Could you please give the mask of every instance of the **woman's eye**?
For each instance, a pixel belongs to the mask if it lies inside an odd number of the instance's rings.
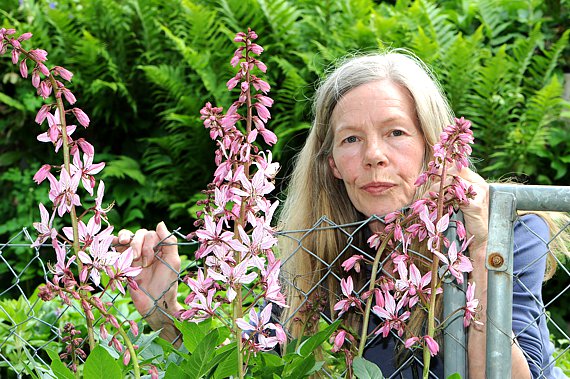
[[[355,136],[350,136],[346,138],[345,138],[344,142],[350,143],[354,143],[357,142],[357,137]]]
[[[399,136],[403,136],[404,134],[405,133],[401,130],[393,130],[392,132],[392,136],[398,137]]]

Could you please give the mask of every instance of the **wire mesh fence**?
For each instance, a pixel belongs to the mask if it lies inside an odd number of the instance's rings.
[[[570,226],[567,222],[556,226],[546,237],[536,230],[536,218],[496,216],[500,201],[492,203],[489,243],[489,254],[505,251],[501,266],[490,266],[487,324],[487,376],[498,378],[510,377],[510,353],[512,343],[518,344],[536,378],[553,378],[563,356],[570,354],[568,345],[553,353],[550,346],[540,345],[551,340],[539,334],[548,329],[560,340],[570,340],[568,321],[552,316],[551,309],[560,309],[569,300],[570,274],[567,263],[555,250],[555,239],[569,232]],[[3,267],[0,293],[0,378],[26,377],[28,372],[50,366],[50,352],[61,353],[64,348],[62,340],[64,326],[68,321],[80,326],[85,323],[80,307],[73,302],[67,305],[57,300],[44,302],[38,298],[36,287],[50,278],[49,268],[56,259],[49,246],[29,247],[36,238],[25,228],[0,246],[0,261]],[[375,252],[367,247],[365,241],[369,234],[369,224],[383,221],[375,217],[357,223],[340,225],[323,216],[309,230],[279,231],[279,237],[296,245],[294,253],[283,262],[282,277],[283,285],[300,290],[301,300],[293,311],[302,311],[318,297],[322,300],[318,316],[320,323],[331,323],[339,317],[331,308],[331,302],[340,299],[338,288],[343,275],[341,263],[353,254],[360,254],[373,261]],[[463,377],[467,377],[467,338],[462,322],[462,312],[455,312],[465,304],[465,286],[449,284],[444,288],[443,313],[437,318],[445,327],[440,337],[443,347],[441,357],[431,367],[430,377],[439,378],[458,372]],[[370,332],[366,345],[365,357],[376,362],[385,370],[387,360],[390,367],[384,372],[387,378],[408,378],[420,373],[423,362],[420,354],[394,354],[395,345],[403,343],[403,337],[392,331],[388,339]],[[150,313],[159,312],[167,313],[161,305],[161,299],[165,292],[152,294],[141,287],[153,301],[154,306],[144,315],[138,315],[127,296],[123,296],[117,291],[106,291],[100,286],[96,291],[105,292],[104,302],[110,302],[112,311],[118,319],[139,321]],[[309,239],[318,239],[319,233],[338,232],[346,241],[334,259],[327,261],[307,247]],[[538,288],[529,286],[529,277],[544,276],[546,260],[550,256],[558,264],[556,278],[563,285],[559,293],[543,298],[541,282]],[[197,242],[179,242],[179,252],[184,258],[180,272],[171,267],[179,287],[179,300],[183,300],[188,289],[182,278],[197,268],[192,256],[197,246]],[[547,207],[544,203],[544,196],[535,196],[535,203],[526,204],[524,200],[513,207],[509,215],[513,215],[516,209],[539,211],[549,210],[568,211],[568,191]],[[288,259],[301,259],[314,261],[321,275],[308,277],[287,270]],[[362,298],[370,286],[368,267],[363,267],[361,277],[355,286],[355,294]],[[506,236],[497,225],[496,218],[509,220],[505,230],[511,230],[512,237],[497,249],[497,240]],[[521,260],[517,255],[522,251],[521,244],[529,240],[533,242],[532,259]],[[381,263],[382,275],[393,278],[395,274],[387,256]],[[321,374],[325,377],[342,377],[346,372],[324,367]],[[534,309],[528,317],[518,318],[517,304]],[[294,323],[294,312],[282,320],[287,325]],[[178,230],[174,230],[178,241],[185,241],[185,234]],[[429,263],[430,259],[413,250],[411,254]],[[373,319],[368,331],[373,332],[380,322]],[[500,280],[507,278],[505,286],[496,280],[495,273],[502,273]],[[158,256],[157,264],[169,265]],[[95,330],[101,321],[97,316],[94,323]],[[111,342],[98,336],[106,345]],[[514,198],[525,196],[517,193]]]

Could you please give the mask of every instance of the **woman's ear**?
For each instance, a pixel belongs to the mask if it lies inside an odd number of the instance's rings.
[[[335,177],[342,180],[342,176],[335,163],[334,158],[331,154],[328,158],[328,162],[331,169],[333,173],[334,177]]]

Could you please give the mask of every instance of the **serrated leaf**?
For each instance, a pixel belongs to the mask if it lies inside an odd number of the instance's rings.
[[[118,379],[122,377],[122,372],[116,360],[101,346],[97,346],[89,355],[84,366],[84,379]]]
[[[380,369],[376,364],[365,359],[361,357],[356,357],[353,361],[353,369],[355,376],[359,379],[380,379],[384,378],[384,377]]]

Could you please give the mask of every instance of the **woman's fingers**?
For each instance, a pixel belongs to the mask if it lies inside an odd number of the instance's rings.
[[[161,258],[175,269],[175,270],[179,271],[180,267],[180,258],[178,254],[178,247],[176,244],[177,240],[175,236],[168,230],[164,222],[161,222],[157,225],[156,232],[160,242],[159,248],[161,252]]]
[[[125,251],[130,245],[130,243],[134,235],[131,231],[126,229],[121,229],[117,235],[113,237],[112,244],[119,253],[121,253]]]

